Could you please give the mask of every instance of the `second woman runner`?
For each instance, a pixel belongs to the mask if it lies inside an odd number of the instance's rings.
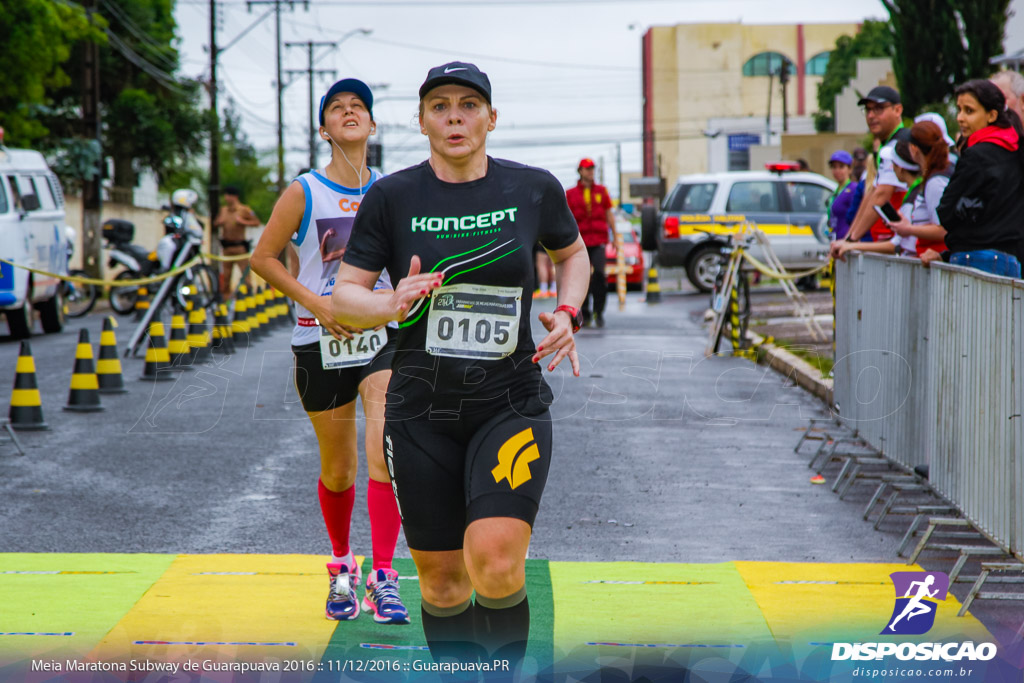
[[[525,559],[552,452],[551,391],[541,375],[540,361],[552,370],[567,357],[576,376],[579,372],[573,335],[581,320],[579,309],[588,288],[590,263],[560,183],[547,171],[487,156],[486,137],[496,124],[489,79],[472,63],[454,62],[431,69],[419,91],[421,132],[430,140],[429,160],[382,179],[371,187],[359,211],[332,300],[337,319],[361,328],[402,321],[386,407],[385,453],[401,509],[403,527],[421,582],[423,630],[434,658],[473,659],[476,655],[519,662],[525,651],[530,619],[525,584]],[[556,264],[558,307],[537,316],[549,333],[535,348],[531,332],[532,248],[539,240]],[[403,276],[393,291],[372,291],[380,271]]]
[[[330,585],[325,611],[328,620],[354,620],[360,613],[357,591],[362,574],[349,545],[357,466],[356,396],[361,396],[366,419],[365,446],[370,478],[367,493],[373,556],[362,607],[371,610],[377,623],[409,623],[408,613],[398,594],[398,575],[391,567],[401,522],[384,461],[382,446],[383,413],[393,345],[387,342],[392,330],[361,330],[336,323],[330,311],[331,295],[340,259],[346,247],[360,201],[378,175],[366,167],[367,142],[375,127],[372,115],[373,94],[364,82],[352,78],[336,81],[320,101],[320,135],[332,145],[332,161],[321,171],[313,170],[298,177],[280,197],[251,258],[252,270],[296,302],[297,324],[292,335],[296,388],[319,441],[321,472],[317,493],[334,554],[327,566]],[[291,240],[298,252],[299,274],[294,278],[277,258]],[[373,285],[391,291],[386,271]]]

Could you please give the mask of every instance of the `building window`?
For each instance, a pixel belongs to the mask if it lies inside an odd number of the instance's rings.
[[[831,53],[826,51],[818,54],[812,58],[806,63],[805,72],[807,75],[814,76],[824,76],[826,71]]]
[[[772,52],[764,52],[751,57],[744,65],[742,70],[743,76],[765,76],[778,74],[780,67],[784,61],[789,65],[789,72],[794,75],[795,71],[792,61],[780,53]]]

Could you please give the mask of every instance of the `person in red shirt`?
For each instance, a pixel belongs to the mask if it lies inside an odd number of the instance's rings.
[[[589,256],[592,268],[589,292],[582,305],[583,325],[589,326],[592,310],[594,324],[598,327],[604,327],[604,313],[607,296],[605,265],[606,260],[605,247],[609,238],[609,230],[615,225],[611,201],[607,188],[594,182],[595,164],[591,158],[583,158],[578,165],[579,180],[576,186],[567,190],[566,194],[567,202],[577,223]],[[591,310],[591,297],[594,301]]]

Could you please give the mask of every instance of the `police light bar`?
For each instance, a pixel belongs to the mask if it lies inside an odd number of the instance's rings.
[[[770,162],[765,164],[766,169],[771,172],[777,173],[790,172],[795,172],[800,170],[800,165],[796,162],[784,161],[782,162]]]

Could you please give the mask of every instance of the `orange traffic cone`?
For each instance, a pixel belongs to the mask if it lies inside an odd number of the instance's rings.
[[[50,429],[44,420],[36,377],[34,361],[28,341],[22,341],[16,368],[16,374],[10,403],[9,416],[10,426],[16,430],[25,431],[37,431]]]
[[[89,339],[88,330],[82,329],[79,336],[79,341],[76,348],[75,362],[71,379],[68,403],[64,406],[64,410],[78,412],[96,412],[104,409],[100,404],[99,388],[92,349]]]
[[[109,316],[104,319],[96,370],[100,394],[109,394],[124,393],[127,391],[124,386],[121,365],[118,352],[113,318]]]
[[[144,371],[140,379],[148,381],[167,381],[175,379],[171,372],[167,372],[170,368],[170,358],[164,335],[164,327],[162,322],[152,322],[149,329],[149,347],[147,348]]]

